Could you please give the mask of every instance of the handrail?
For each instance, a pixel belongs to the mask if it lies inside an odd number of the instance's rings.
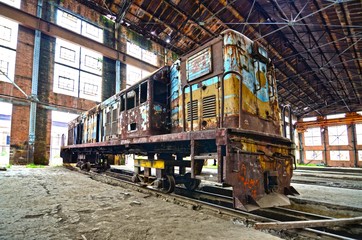
[[[188,86],[190,89],[190,123],[191,125],[190,130],[193,131],[193,104],[192,89],[192,85],[188,84],[187,84],[183,86],[182,93],[183,112],[183,131],[186,131],[187,118],[186,117],[186,112],[185,110],[187,106],[186,107],[185,100],[185,90]]]
[[[239,129],[241,126],[241,119],[240,115],[242,111],[242,87],[243,77],[238,71],[230,70],[228,71],[227,71],[222,75],[221,82],[221,95],[222,93],[221,100],[221,122],[220,127],[223,128],[224,126],[224,104],[225,106],[224,99],[225,95],[224,90],[225,92],[224,85],[224,80],[226,75],[229,74],[235,74],[239,76],[240,78],[239,97]]]
[[[293,141],[293,132],[292,117],[291,106],[289,105],[284,105],[282,111],[283,127],[283,136],[286,137],[287,137],[286,126],[285,111],[288,110],[289,126],[290,140]]]

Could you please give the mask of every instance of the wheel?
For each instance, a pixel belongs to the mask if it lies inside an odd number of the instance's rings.
[[[90,162],[86,162],[83,166],[83,170],[87,171],[88,173],[91,169],[91,165]]]
[[[138,176],[138,174],[134,175],[133,175],[131,179],[131,180],[133,183],[137,183],[141,181],[140,180]]]
[[[201,180],[197,179],[190,179],[190,181],[185,183],[184,182],[184,186],[187,187],[185,188],[192,191],[196,189],[197,189],[201,182]]]
[[[192,191],[196,189],[200,185],[201,181],[202,180],[196,179],[192,179],[191,177],[191,173],[187,173],[184,175],[186,182],[184,184],[185,188]]]
[[[166,193],[170,193],[174,191],[176,183],[175,185],[175,179],[173,175],[166,175],[166,180],[163,181],[163,184],[162,191]]]

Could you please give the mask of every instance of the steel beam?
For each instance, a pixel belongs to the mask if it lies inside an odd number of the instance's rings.
[[[0,15],[10,19],[17,22],[21,25],[28,28],[41,31],[42,33],[53,37],[57,37],[88,48],[100,53],[104,56],[114,60],[118,60],[125,64],[129,64],[147,71],[152,72],[158,69],[158,67],[141,60],[122,52],[106,46],[98,42],[88,38],[64,28],[53,23],[47,21],[18,9],[15,8],[1,2],[0,3]]]

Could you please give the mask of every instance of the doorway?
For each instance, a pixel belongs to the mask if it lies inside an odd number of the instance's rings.
[[[0,107],[1,111],[0,116],[0,166],[5,166],[9,164],[10,154],[10,142],[11,122],[12,108],[12,104],[3,102],[0,102]]]
[[[52,115],[51,136],[51,143],[50,154],[49,165],[52,166],[61,165],[63,164],[63,160],[60,156],[60,152],[61,146],[63,141],[65,145],[67,144],[68,128],[68,124],[71,120],[75,119],[79,115],[70,113],[57,111],[52,111]]]

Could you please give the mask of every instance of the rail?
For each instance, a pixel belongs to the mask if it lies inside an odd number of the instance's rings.
[[[264,209],[258,210],[252,213],[230,208],[232,204],[232,199],[225,189],[208,191],[199,190],[195,191],[190,191],[184,188],[179,187],[175,190],[175,194],[165,194],[152,188],[146,188],[133,183],[128,180],[131,176],[131,172],[126,172],[124,175],[113,172],[108,172],[105,174],[101,174],[93,172],[83,172],[84,174],[88,174],[93,179],[110,184],[129,188],[165,199],[169,199],[170,201],[190,206],[195,210],[202,209],[210,211],[220,216],[226,216],[233,220],[237,219],[247,225],[251,225],[258,229],[258,223],[264,223],[269,222],[273,223],[278,222],[282,223],[288,221],[308,220],[323,220],[326,222],[332,218],[323,216],[281,207],[276,208]],[[354,239],[359,237],[354,235],[349,226],[341,230],[340,226],[337,231],[333,227],[320,229],[310,228],[309,227],[297,226],[298,230],[297,231],[292,229],[288,230],[283,229],[283,234],[289,236],[295,237],[296,234],[312,239],[323,239],[324,237],[330,239]],[[358,223],[361,219],[359,218],[347,220],[349,222]],[[274,226],[279,224],[269,224]],[[353,227],[359,227],[359,225]]]

